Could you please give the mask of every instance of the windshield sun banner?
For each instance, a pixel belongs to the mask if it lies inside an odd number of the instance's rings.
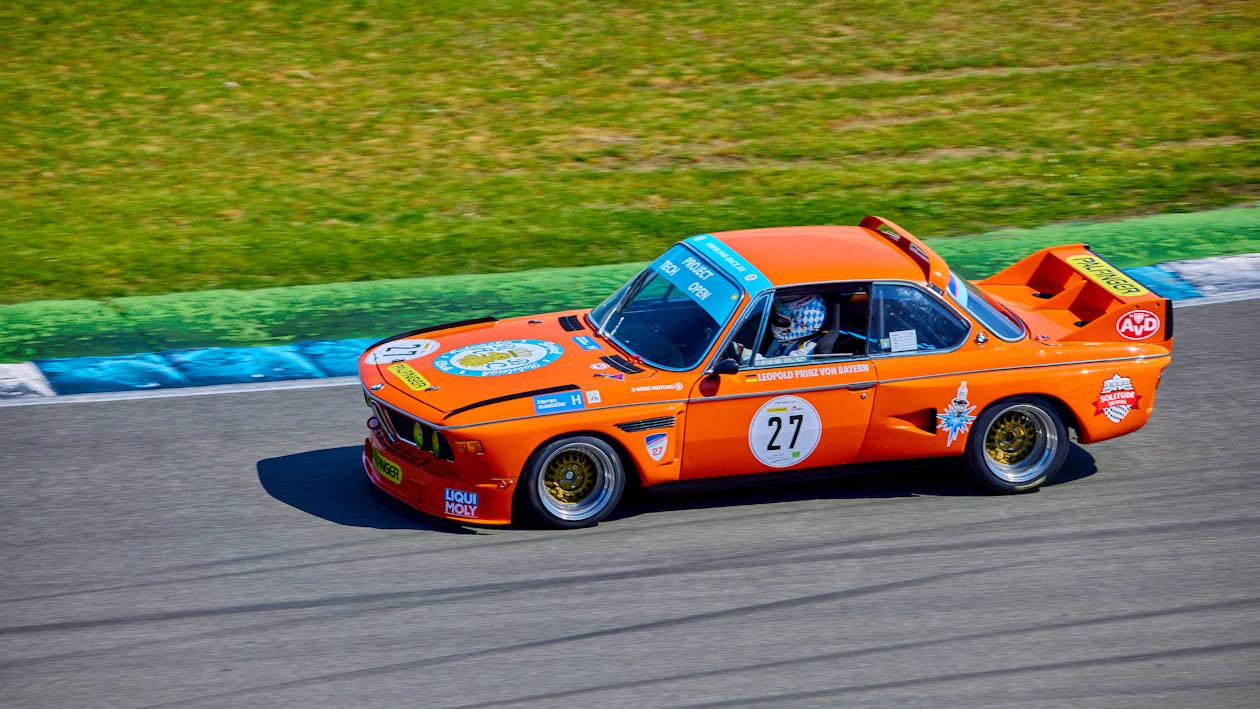
[[[755,293],[771,285],[769,280],[741,256],[711,235],[705,234],[686,239],[682,244],[676,244],[651,264],[650,268],[666,278],[671,284],[685,292],[719,323],[724,323],[737,306],[744,292]],[[696,251],[705,254],[703,258],[697,255]]]
[[[725,323],[738,304],[742,295],[741,290],[722,273],[706,261],[697,256],[692,250],[680,244],[673,247],[651,264],[651,269],[660,274],[674,286],[686,293],[706,311],[717,323]]]

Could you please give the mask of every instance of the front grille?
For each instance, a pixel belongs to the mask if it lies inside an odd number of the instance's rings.
[[[378,406],[377,409],[384,412],[388,430],[395,439],[414,446],[432,454],[442,460],[453,461],[453,453],[452,448],[441,433],[424,422],[413,418],[386,406]]]
[[[638,432],[655,429],[666,428],[672,428],[675,424],[675,416],[664,416],[653,418],[645,419],[615,424],[615,426],[625,432]]]

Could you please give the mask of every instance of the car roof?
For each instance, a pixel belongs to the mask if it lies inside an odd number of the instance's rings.
[[[925,282],[925,275],[921,266],[884,236],[873,230],[856,226],[806,226],[802,227],[780,227],[716,232],[712,235],[736,251],[758,269],[776,286],[821,282],[853,280],[905,280]]]

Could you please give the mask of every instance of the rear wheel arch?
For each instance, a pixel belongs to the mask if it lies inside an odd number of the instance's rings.
[[[1054,405],[1065,426],[1076,433],[1079,439],[1082,432],[1081,423],[1074,410],[1069,406],[1060,398],[1054,395],[1043,393],[1034,393],[1026,395],[1044,399]]]
[[[966,466],[976,481],[989,490],[1001,494],[1030,492],[1051,481],[1064,465],[1070,445],[1067,429],[1068,421],[1075,421],[1069,409],[1065,417],[1063,403],[1052,397],[1037,395],[1018,395],[997,400],[987,406],[977,417],[967,441],[963,458]]]

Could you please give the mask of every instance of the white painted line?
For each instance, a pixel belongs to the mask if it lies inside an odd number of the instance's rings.
[[[1260,288],[1237,292],[1218,295],[1181,299],[1174,301],[1175,307],[1179,309],[1190,307],[1247,300],[1260,298]]]
[[[0,401],[0,407],[71,403],[89,403],[200,396],[221,395],[275,391],[360,386],[358,377],[342,377],[224,385],[201,387],[174,388],[43,397],[32,397]]]
[[[1223,296],[1260,289],[1260,252],[1233,256],[1204,258],[1167,262],[1160,264],[1160,266],[1175,273],[1206,297]]]

